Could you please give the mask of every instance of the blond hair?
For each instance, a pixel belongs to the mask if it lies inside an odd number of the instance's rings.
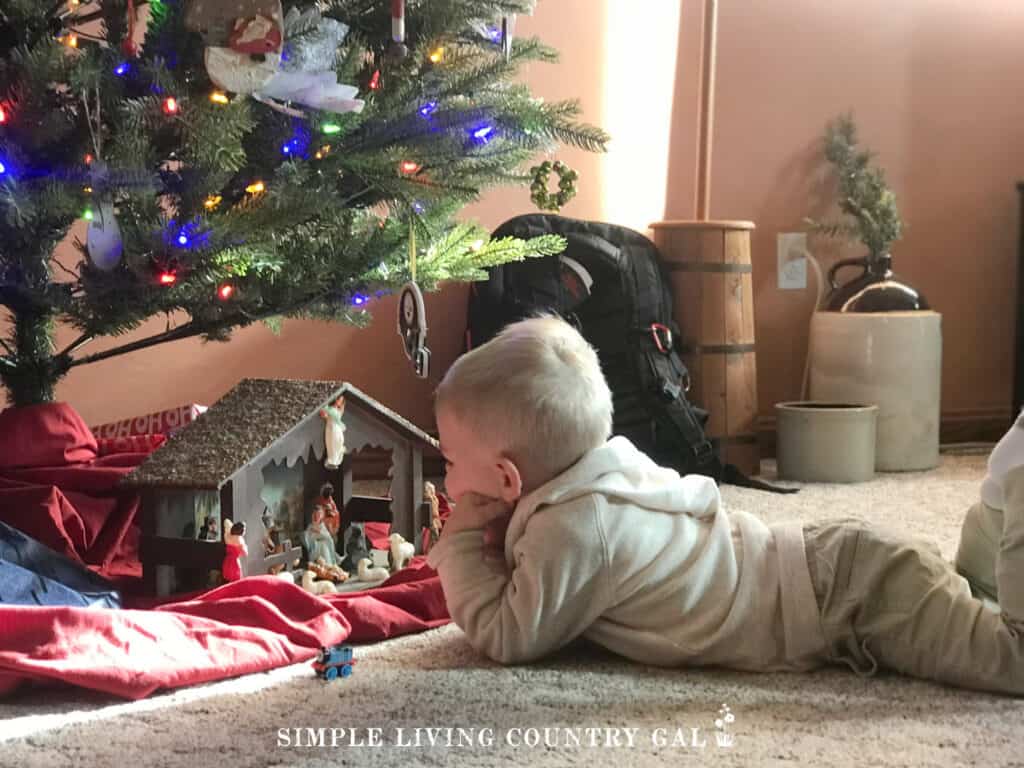
[[[435,401],[437,411],[449,413],[476,436],[516,462],[534,487],[560,474],[590,450],[603,444],[611,434],[613,406],[611,393],[600,366],[596,352],[572,326],[556,316],[543,316],[512,323],[487,343],[456,360],[436,390]]]

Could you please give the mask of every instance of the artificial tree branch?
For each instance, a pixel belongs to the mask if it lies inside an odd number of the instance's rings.
[[[78,349],[91,341],[95,338],[95,335],[91,333],[85,333],[80,336],[56,356],[59,358],[71,357],[69,356]]]
[[[294,313],[325,298],[329,293],[320,292],[315,295],[283,308],[277,308],[254,314],[240,312],[213,324],[199,324],[194,320],[170,330],[133,342],[84,357],[72,360],[65,360],[66,367],[69,368],[96,362],[161,344],[193,337],[214,331],[244,326],[277,315],[285,315]],[[57,357],[59,358],[70,353],[71,347]],[[245,320],[239,319],[240,314]]]

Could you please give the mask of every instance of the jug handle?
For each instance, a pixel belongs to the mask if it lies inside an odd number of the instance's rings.
[[[866,274],[868,268],[867,259],[866,257],[845,259],[838,262],[831,267],[828,273],[828,280],[832,290],[837,290],[839,286],[837,281],[836,274],[839,270],[845,267],[860,266]]]

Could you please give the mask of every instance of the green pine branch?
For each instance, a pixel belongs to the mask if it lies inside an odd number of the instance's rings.
[[[835,169],[838,188],[838,204],[840,211],[849,217],[847,221],[820,222],[810,218],[804,220],[811,232],[825,236],[860,240],[873,256],[887,253],[892,243],[901,238],[903,226],[894,194],[887,184],[882,170],[871,167],[872,153],[859,148],[855,124],[850,113],[836,119],[827,126],[824,141],[824,157]]]

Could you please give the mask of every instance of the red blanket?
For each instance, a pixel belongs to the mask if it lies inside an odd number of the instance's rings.
[[[31,681],[58,681],[135,699],[155,691],[266,670],[312,658],[320,645],[377,640],[439,626],[449,621],[437,575],[420,560],[373,591],[320,598],[274,577],[246,578],[186,601],[165,604],[151,610],[125,610],[0,606],[0,695]],[[145,454],[98,455],[96,440],[75,411],[63,403],[7,410],[0,414],[0,519],[53,548],[130,587],[129,578],[140,573],[137,557],[138,532],[133,523],[139,500],[132,494],[117,489],[118,482]]]

